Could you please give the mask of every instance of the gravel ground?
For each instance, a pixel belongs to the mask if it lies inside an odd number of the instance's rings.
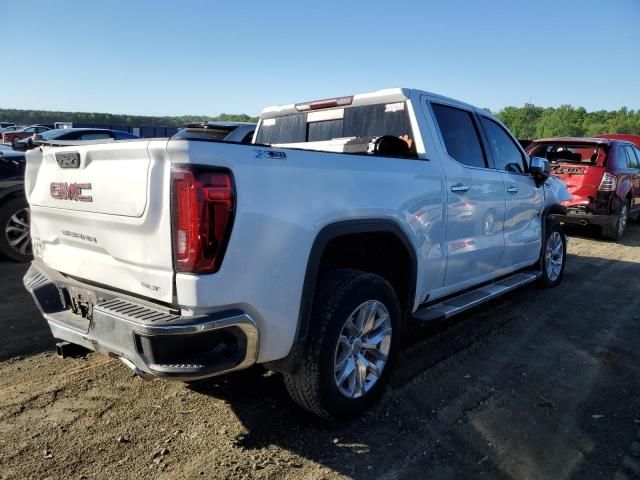
[[[117,361],[94,353],[78,359],[59,359],[52,352],[34,353],[53,346],[45,328],[17,283],[23,267],[2,264],[8,274],[1,288],[11,293],[2,307],[0,358],[30,354],[0,362],[0,479],[224,478],[301,479],[368,478],[394,479],[413,478],[623,479],[640,478],[640,279],[640,226],[634,224],[621,244],[604,242],[579,231],[571,240],[565,282],[554,290],[540,290],[530,287],[460,316],[455,322],[419,331],[419,338],[403,352],[390,389],[379,404],[360,419],[342,424],[326,424],[299,410],[288,398],[279,375],[253,370],[188,386],[165,381],[143,382]]]

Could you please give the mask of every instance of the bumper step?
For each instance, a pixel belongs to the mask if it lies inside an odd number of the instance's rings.
[[[419,323],[427,323],[436,320],[444,320],[502,295],[517,288],[533,282],[539,278],[540,274],[535,272],[521,272],[498,280],[492,283],[486,284],[477,288],[464,293],[423,307],[416,311],[413,316],[414,320]]]

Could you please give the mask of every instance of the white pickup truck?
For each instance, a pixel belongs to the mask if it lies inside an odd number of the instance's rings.
[[[119,141],[87,145],[44,146],[29,152],[26,173],[26,194],[31,207],[34,258],[24,281],[57,339],[117,357],[143,377],[157,376],[190,381],[259,364],[283,373],[288,391],[297,403],[318,415],[329,418],[359,414],[379,396],[391,371],[406,325],[444,319],[531,282],[553,287],[561,281],[566,257],[566,238],[551,214],[562,211],[561,202],[570,198],[563,183],[550,177],[547,161],[528,157],[509,132],[493,115],[467,104],[419,90],[397,89],[264,109],[252,145],[219,142],[184,130],[171,139]]]

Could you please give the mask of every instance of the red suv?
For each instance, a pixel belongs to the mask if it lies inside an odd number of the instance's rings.
[[[623,139],[598,137],[600,138],[550,138],[537,140],[527,147],[527,152],[531,158],[535,156],[548,159],[551,164],[553,174],[564,181],[573,198],[563,204],[567,209],[566,214],[559,216],[559,220],[565,223],[584,225],[592,224],[600,227],[604,239],[619,240],[624,234],[629,218],[639,219],[640,213],[640,136],[625,135]]]

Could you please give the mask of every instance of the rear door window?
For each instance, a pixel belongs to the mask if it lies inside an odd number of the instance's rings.
[[[625,148],[627,155],[627,164],[628,168],[632,169],[636,169],[639,168],[639,164],[638,166],[639,161],[636,157],[633,147],[629,146],[626,146]]]
[[[499,124],[492,120],[483,116],[480,116],[481,123],[485,131],[493,156],[496,169],[501,170],[518,173],[525,173],[525,161],[522,153],[509,134]]]
[[[447,152],[450,156],[459,162],[466,165],[476,167],[487,167],[486,158],[481,144],[476,125],[471,112],[454,107],[434,103],[432,106]]]
[[[640,168],[640,149],[636,148],[638,147],[632,146],[634,147],[631,147],[635,154],[637,161],[638,165],[638,168]]]

